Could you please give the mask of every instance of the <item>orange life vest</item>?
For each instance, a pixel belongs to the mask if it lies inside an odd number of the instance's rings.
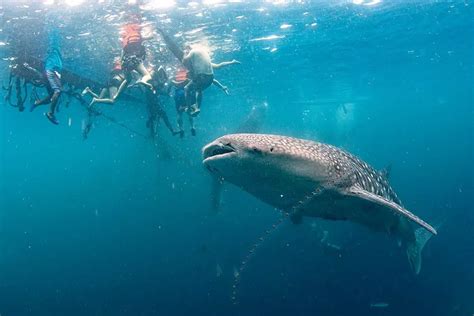
[[[175,80],[179,82],[186,81],[188,78],[188,72],[185,68],[181,68],[179,69],[178,69],[175,75]]]
[[[122,43],[123,47],[124,47],[132,43],[140,43],[142,40],[141,31],[141,27],[140,25],[135,23],[130,23],[132,24],[127,24],[123,27],[122,34]]]

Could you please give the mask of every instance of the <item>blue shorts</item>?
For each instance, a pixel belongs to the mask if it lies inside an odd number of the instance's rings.
[[[180,112],[184,111],[184,107],[185,109],[186,107],[185,93],[183,88],[180,88],[175,90],[174,98],[176,109],[176,110]]]
[[[59,72],[54,70],[46,70],[45,73],[46,78],[48,82],[48,92],[53,93],[60,93],[62,88],[60,76]]]

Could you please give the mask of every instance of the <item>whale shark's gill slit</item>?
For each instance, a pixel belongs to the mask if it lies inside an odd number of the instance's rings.
[[[281,211],[283,216],[279,217],[277,221],[268,229],[261,235],[249,250],[244,258],[241,262],[239,268],[234,273],[234,280],[232,286],[232,292],[231,299],[233,304],[236,305],[238,304],[238,296],[241,278],[242,274],[248,265],[249,262],[255,254],[256,250],[267,240],[269,236],[273,234],[276,230],[282,226],[286,219],[301,213],[304,209],[314,198],[322,193],[322,188],[319,187],[301,200],[297,202],[294,206],[289,209],[289,211]]]

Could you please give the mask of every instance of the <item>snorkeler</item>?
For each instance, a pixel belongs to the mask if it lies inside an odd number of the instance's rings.
[[[203,47],[195,47],[191,48],[188,44],[185,51],[181,51],[174,41],[165,33],[160,29],[156,29],[159,31],[170,50],[183,64],[189,71],[189,81],[184,88],[187,105],[189,108],[189,114],[196,117],[200,112],[202,101],[202,92],[212,84],[213,84],[222,89],[227,94],[229,94],[228,88],[215,79],[214,78],[214,69],[218,69],[229,65],[240,64],[240,62],[236,60],[229,61],[216,64],[212,63],[209,53]],[[194,97],[190,95],[194,93]]]
[[[110,74],[110,76],[106,86],[101,91],[99,95],[95,93],[88,87],[85,88],[82,93],[83,96],[89,94],[93,96],[93,98],[89,106],[93,106],[95,103],[99,103],[114,104],[119,94],[120,88],[124,88],[125,75],[122,69],[121,63],[120,59],[116,59],[114,63],[114,67]],[[106,95],[109,98],[105,98]]]
[[[55,114],[62,88],[61,82],[62,60],[60,49],[60,36],[57,29],[53,29],[49,35],[49,47],[48,49],[44,67],[45,71],[45,76],[47,80],[46,89],[47,87],[48,96],[40,100],[37,99],[31,107],[29,111],[33,111],[36,107],[41,105],[50,104],[50,111],[45,114],[48,119],[55,125],[59,124],[59,122],[55,116]]]
[[[83,140],[87,140],[90,132],[91,132],[92,128],[93,127],[95,118],[101,114],[93,109],[94,108],[87,107],[87,117],[86,119],[82,121],[82,132]]]
[[[151,75],[144,65],[144,61],[146,56],[146,51],[143,45],[144,41],[152,39],[153,35],[146,36],[142,36],[142,27],[140,24],[140,16],[132,13],[130,22],[124,26],[121,32],[121,42],[123,47],[121,57],[121,65],[124,75],[124,79],[121,83],[114,97],[110,97],[107,99],[97,98],[93,99],[91,105],[95,103],[107,103],[109,104],[114,103],[133,78],[133,72],[137,72],[142,77],[135,83],[143,85],[150,90],[153,90],[153,86],[149,82],[151,79]]]
[[[137,84],[142,84],[151,89],[153,88],[149,82],[152,78],[150,74],[143,64],[146,56],[146,51],[143,42],[152,39],[153,35],[142,36],[142,27],[140,24],[141,20],[139,15],[133,14],[131,17],[131,22],[125,25],[122,30],[121,39],[123,47],[122,54],[122,66],[125,72],[127,78],[129,81],[132,70],[138,72],[142,77],[137,82]]]
[[[186,55],[184,56],[182,61],[184,66],[190,71],[190,80],[185,87],[185,95],[188,106],[190,106],[189,114],[192,116],[197,116],[200,112],[202,101],[202,92],[212,84],[213,84],[220,88],[228,95],[229,93],[228,88],[224,86],[214,78],[213,70],[221,68],[225,66],[241,63],[234,59],[234,60],[217,64],[212,63],[209,55],[207,51],[200,47],[195,47],[190,49]],[[195,94],[195,103],[192,103],[192,93]]]
[[[167,84],[168,78],[166,73],[164,69],[160,66],[157,70],[152,72],[152,78],[150,82],[153,86],[153,91],[147,88],[145,93],[146,101],[149,117],[146,124],[150,130],[150,134],[152,138],[156,135],[155,126],[155,122],[159,121],[160,117],[162,119],[166,126],[170,131],[172,135],[176,135],[180,132],[175,131],[170,122],[168,116],[163,107],[159,99],[159,95],[169,95],[168,91],[169,91]]]
[[[177,71],[175,76],[175,80],[171,80],[174,86],[174,93],[173,97],[177,114],[177,121],[179,130],[180,138],[184,137],[183,119],[183,115],[186,111],[188,113],[191,135],[194,136],[196,135],[196,130],[194,124],[194,119],[188,112],[189,108],[186,103],[185,92],[184,88],[189,81],[187,78],[187,72],[184,68]],[[190,95],[191,97],[196,96],[192,92]]]

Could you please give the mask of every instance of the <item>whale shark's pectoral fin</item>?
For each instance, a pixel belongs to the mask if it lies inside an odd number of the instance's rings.
[[[214,176],[212,177],[211,192],[211,209],[212,213],[217,213],[220,209],[221,202],[221,198],[223,187],[223,179],[219,177]]]
[[[430,225],[409,211],[399,205],[380,196],[370,192],[363,189],[358,186],[352,186],[347,192],[347,194],[369,201],[388,208],[394,212],[400,215],[421,226],[433,234],[437,234],[436,230]]]

